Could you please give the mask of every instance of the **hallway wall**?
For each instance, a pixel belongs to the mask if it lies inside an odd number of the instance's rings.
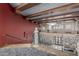
[[[1,4],[0,2],[0,44],[1,46],[5,44],[9,44],[22,43],[32,43],[32,36],[34,29],[36,26],[37,25],[26,20],[20,15],[15,14],[13,11],[12,7],[10,7],[10,5],[6,3],[5,4]],[[22,39],[23,40],[12,39],[8,39],[4,36],[7,34],[12,35],[18,37]],[[24,32],[26,32],[26,38],[24,38]]]

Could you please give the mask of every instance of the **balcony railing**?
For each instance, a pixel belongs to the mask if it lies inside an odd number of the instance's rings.
[[[58,50],[67,51],[73,51],[74,52],[75,51],[77,47],[77,42],[79,41],[79,37],[78,39],[79,35],[73,34],[75,35],[69,34],[62,34],[54,33],[50,33],[40,32],[39,35],[40,39],[39,40],[39,44],[43,44]]]

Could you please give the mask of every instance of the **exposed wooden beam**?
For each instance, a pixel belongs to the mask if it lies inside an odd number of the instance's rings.
[[[67,20],[74,19],[78,17],[79,17],[79,16],[73,16],[75,17],[71,16],[73,17],[67,17],[61,18],[53,19],[41,20],[37,20],[35,21],[42,22],[47,22],[52,21],[50,22],[55,21],[60,21]]]
[[[49,23],[54,22],[61,21],[65,21],[74,20],[75,22],[75,17],[71,18],[67,18],[65,19],[66,18],[60,19],[55,20],[57,19],[54,20],[50,20],[42,21],[37,21],[41,23],[46,23],[51,22]],[[77,18],[78,18],[78,17],[77,16]]]
[[[52,17],[54,20],[54,17],[59,17],[61,18],[62,16],[73,14],[71,15],[75,16],[79,16],[79,11],[75,12],[73,12],[61,14],[57,15],[44,17],[40,18],[38,18],[35,20],[47,19]],[[70,17],[69,15],[68,17]],[[34,20],[33,18],[32,20]],[[31,19],[31,18],[30,17],[30,19]],[[60,16],[61,16],[61,17],[60,17]]]
[[[43,18],[39,19],[34,20],[34,21],[43,22],[54,21],[58,21],[56,20],[61,21],[63,20],[61,19],[65,20],[63,19],[69,19],[67,20],[77,18],[79,17],[79,12],[77,12],[73,13],[64,14],[56,16],[51,17],[53,16],[44,18],[42,19],[46,19],[44,20],[41,19]],[[49,18],[50,18],[50,19],[49,20]]]
[[[33,15],[29,15],[27,16],[31,18],[35,17],[48,14],[51,13],[58,12],[62,12],[69,9],[79,8],[79,3],[72,3],[65,5],[51,9],[50,9],[36,13],[32,14]]]
[[[23,3],[17,7],[16,8],[16,12],[20,12],[19,13],[23,11],[24,10],[28,9],[37,5],[41,3]]]

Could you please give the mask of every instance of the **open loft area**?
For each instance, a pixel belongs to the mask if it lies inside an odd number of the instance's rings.
[[[8,55],[8,56],[12,55],[10,56],[79,56],[79,3],[0,3],[0,55],[4,56]],[[6,51],[8,52],[5,52]]]

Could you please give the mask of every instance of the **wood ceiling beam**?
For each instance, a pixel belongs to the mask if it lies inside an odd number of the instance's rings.
[[[31,18],[39,16],[44,15],[51,13],[58,12],[62,12],[69,9],[79,8],[79,3],[72,3],[65,5],[51,9],[50,9],[36,13],[26,16]]]
[[[39,21],[37,22],[43,23],[54,22],[61,21],[65,21],[74,20],[75,22],[75,18],[79,18],[79,17],[75,17],[71,18],[73,17],[68,17],[68,18],[56,19],[51,20]]]
[[[43,22],[54,21],[58,20],[59,22],[61,18],[61,20],[64,19],[71,19],[72,17],[72,19],[77,17],[78,19],[79,15],[79,12],[76,12],[74,13],[63,14],[61,15],[55,16],[51,17],[53,16],[46,18],[48,17],[44,18],[38,19],[35,20],[34,18],[34,21]],[[67,15],[72,15],[70,16],[65,16]],[[41,19],[46,19],[44,20]],[[62,16],[64,17],[61,17]],[[52,19],[49,19],[50,18]]]
[[[39,18],[35,20],[47,19],[52,17],[52,18],[62,16],[72,14],[74,16],[79,16],[79,11],[75,12],[68,13],[57,15],[45,17]],[[60,18],[61,18],[62,17],[60,17]],[[30,19],[31,19],[31,18],[30,17]],[[33,18],[33,20],[34,20],[34,19]]]
[[[35,6],[41,3],[23,3],[17,7],[16,8],[16,12],[19,13],[25,10]]]
[[[46,21],[57,21],[58,20],[59,21],[63,19],[69,19],[73,18],[71,19],[75,18],[79,17],[79,16],[70,16],[72,17],[67,17],[59,18],[53,19],[41,20],[35,20],[39,22],[39,21],[43,21],[41,22]]]

